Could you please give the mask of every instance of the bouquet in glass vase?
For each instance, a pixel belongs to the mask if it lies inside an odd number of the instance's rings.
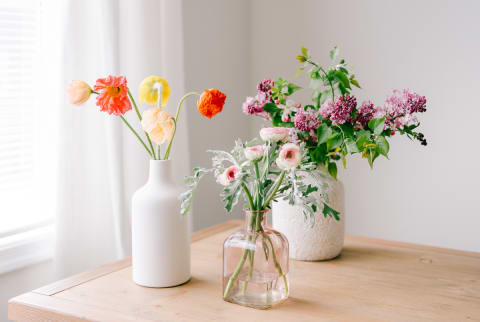
[[[182,194],[182,213],[188,212],[191,206],[194,191],[203,176],[208,173],[214,173],[218,183],[224,186],[221,196],[229,213],[242,196],[246,203],[245,208],[246,218],[245,227],[231,235],[224,241],[223,270],[223,296],[224,300],[246,306],[262,309],[268,308],[286,299],[289,295],[288,266],[289,255],[288,242],[284,235],[266,226],[266,217],[272,203],[281,198],[292,204],[300,205],[306,216],[312,216],[320,209],[319,200],[310,195],[319,188],[302,182],[304,173],[317,167],[305,152],[304,144],[290,143],[290,129],[274,126],[273,128],[264,128],[259,132],[263,142],[256,140],[244,143],[237,139],[232,152],[218,151],[208,151],[214,154],[212,161],[213,165],[211,169],[195,168],[193,176],[185,178],[189,189]],[[325,204],[323,207],[325,216],[337,216],[336,212]]]

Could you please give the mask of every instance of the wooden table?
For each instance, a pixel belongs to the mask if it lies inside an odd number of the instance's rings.
[[[192,281],[179,287],[159,289],[140,287],[132,282],[130,259],[122,260],[60,281],[9,300],[9,318],[18,321],[74,321],[85,320],[110,321],[299,321],[480,321],[480,253],[459,251],[367,238],[347,236],[341,257],[334,260],[322,262],[310,262],[290,261],[291,296],[286,302],[269,310],[261,311],[224,302],[221,297],[222,245],[224,238],[240,225],[241,221],[230,221],[194,234],[192,244]]]

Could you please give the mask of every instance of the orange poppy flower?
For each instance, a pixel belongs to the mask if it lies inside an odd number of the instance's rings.
[[[207,118],[211,118],[222,111],[226,99],[226,95],[217,89],[207,89],[209,90],[204,90],[197,102],[197,106],[200,113]]]
[[[96,83],[93,90],[99,93],[96,101],[96,105],[100,107],[100,110],[106,112],[110,114],[119,115],[123,114],[132,108],[131,102],[128,97],[128,92],[127,81],[124,76],[118,76],[120,77],[110,75],[106,78],[97,79]]]

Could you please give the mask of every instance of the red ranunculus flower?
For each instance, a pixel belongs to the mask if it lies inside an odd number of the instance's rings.
[[[128,97],[127,79],[123,76],[112,76],[110,75],[106,78],[98,78],[93,90],[99,93],[96,100],[96,105],[99,106],[101,111],[116,115],[121,115],[133,108]]]

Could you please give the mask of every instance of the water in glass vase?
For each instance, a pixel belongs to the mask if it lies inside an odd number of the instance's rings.
[[[266,211],[259,211],[253,212],[247,211],[246,227],[230,235],[224,242],[224,268],[223,280],[224,300],[230,302],[259,309],[267,309],[287,299],[289,294],[288,269],[288,241],[282,234],[267,227],[266,222]]]

